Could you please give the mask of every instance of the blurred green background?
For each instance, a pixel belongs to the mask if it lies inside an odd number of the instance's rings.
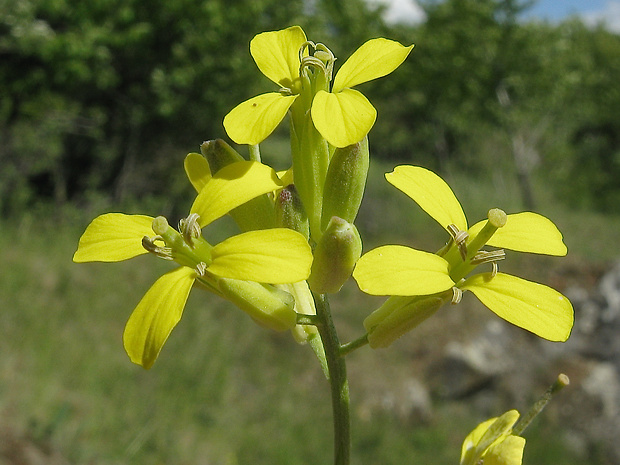
[[[421,164],[437,171],[452,185],[472,222],[484,216],[487,208],[500,207],[511,213],[531,208],[553,219],[563,232],[570,252],[568,259],[516,258],[503,269],[564,289],[576,281],[586,288],[617,258],[620,219],[620,36],[601,27],[589,27],[575,18],[558,23],[524,20],[530,2],[503,0],[450,0],[422,3],[427,20],[417,25],[386,24],[379,9],[359,0],[156,0],[150,1],[0,0],[0,225],[4,239],[0,251],[0,464],[156,464],[329,463],[331,459],[331,419],[328,387],[309,349],[295,344],[290,336],[263,331],[232,305],[196,291],[156,365],[148,372],[131,364],[122,350],[121,333],[131,310],[167,264],[144,256],[128,263],[75,265],[70,261],[80,235],[92,217],[108,211],[167,215],[173,222],[186,213],[193,194],[182,169],[183,158],[204,140],[225,136],[221,121],[234,105],[274,86],[258,71],[249,54],[248,42],[256,33],[300,24],[311,40],[325,42],[342,63],[365,39],[382,36],[417,45],[407,61],[391,76],[359,87],[378,109],[378,122],[369,135],[373,160],[359,225],[367,249],[391,241],[435,251],[445,239],[440,228],[382,179],[398,163]],[[519,395],[479,406],[477,397],[449,398],[429,389],[431,411],[398,410],[406,401],[398,393],[412,380],[424,382],[432,363],[450,340],[473,334],[493,316],[472,301],[440,313],[419,331],[385,351],[359,350],[350,360],[353,419],[353,460],[358,464],[457,463],[462,439],[479,421],[513,407],[525,409],[565,365],[524,372],[533,380]],[[525,464],[613,464],[603,441],[570,448],[575,438],[564,431],[562,411],[578,409],[568,392],[528,430]],[[362,296],[350,282],[331,304],[344,341],[359,336],[362,319],[382,300]],[[287,128],[284,124],[262,147],[263,159],[277,168],[287,168]],[[211,234],[230,233],[232,223],[224,221]]]

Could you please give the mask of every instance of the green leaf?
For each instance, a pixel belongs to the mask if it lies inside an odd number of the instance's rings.
[[[345,147],[359,142],[368,134],[376,119],[376,110],[363,94],[355,90],[346,89],[338,93],[331,93],[320,90],[314,97],[311,110],[312,120],[319,133],[332,145],[336,147]]]
[[[376,248],[363,255],[357,262],[353,276],[362,291],[374,295],[396,295],[403,296],[426,295],[437,293],[450,289],[454,284],[448,273],[448,263],[442,258],[436,255],[402,246],[389,245]]]
[[[211,173],[209,164],[205,157],[197,153],[189,153],[184,160],[184,169],[189,180],[197,192],[199,193],[211,177]]]
[[[278,85],[289,87],[299,76],[300,61],[299,56],[299,52],[301,47],[307,39],[303,30],[298,26],[293,26],[283,30],[265,32],[257,35],[250,41],[250,52],[258,67],[264,75]]]
[[[281,183],[274,170],[268,166],[254,161],[244,161],[232,163],[219,170],[205,185],[196,198],[191,208],[191,213],[197,213],[200,217],[199,223],[202,228],[231,210],[260,195],[273,191],[282,187]]]
[[[231,237],[216,245],[212,251],[213,262],[208,268],[209,272],[220,277],[274,284],[291,283],[305,280],[309,275],[312,262],[312,251],[305,238],[293,230],[282,228],[264,230],[250,231]]]
[[[284,118],[288,110],[298,96],[294,95],[288,96],[275,92],[259,95],[241,103],[234,108],[225,116],[223,124],[227,133],[232,140],[239,144],[257,145],[270,135]]]
[[[402,64],[409,54],[413,47],[413,45],[406,47],[395,41],[382,38],[378,38],[369,40],[357,49],[346,61],[338,71],[334,81],[333,92],[337,93],[347,88],[382,77],[392,72]]]
[[[463,231],[467,231],[467,221],[461,205],[451,189],[445,181],[433,172],[422,167],[406,165],[396,166],[393,172],[385,174],[386,180],[411,198],[427,213],[445,229],[449,224],[453,224]]]
[[[195,271],[187,267],[180,267],[160,277],[147,292],[135,308],[126,325],[123,337],[124,347],[132,362],[141,365],[148,370],[153,365],[169,335],[181,318],[183,310],[196,276]]]
[[[469,278],[459,287],[464,290],[471,290],[480,301],[501,318],[511,323],[550,341],[566,341],[570,335],[574,320],[573,308],[569,300],[560,293],[546,286],[503,273],[499,273],[494,277],[489,273],[475,275]]]
[[[498,229],[487,243],[488,245],[523,252],[562,256],[566,255],[567,249],[563,241],[562,235],[553,222],[541,215],[529,212],[507,215],[507,221],[505,226]],[[477,235],[484,225],[486,220],[478,223],[471,227],[469,231],[470,237]]]
[[[77,263],[94,261],[109,262],[116,262],[132,258],[139,255],[147,253],[141,242],[144,236],[150,237],[154,235],[151,225],[153,221],[152,217],[141,215],[129,215],[118,213],[109,213],[97,217],[91,222],[79,240],[78,248],[73,257],[73,261]]]

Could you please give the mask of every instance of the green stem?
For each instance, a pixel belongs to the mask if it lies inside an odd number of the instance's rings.
[[[362,336],[354,340],[347,343],[341,345],[339,352],[340,356],[344,357],[355,350],[369,343],[367,333]]]
[[[249,150],[249,156],[251,161],[254,161],[261,162],[261,158],[260,149],[258,144],[254,145],[250,145],[248,146]]]
[[[565,387],[569,385],[569,378],[564,374],[559,374],[556,380],[533,406],[527,414],[521,417],[521,418],[513,428],[512,434],[518,436],[525,430],[536,416],[541,412],[556,393],[557,393]]]
[[[324,347],[328,368],[332,400],[332,406],[334,426],[334,465],[350,465],[350,422],[349,399],[349,389],[344,356],[340,355],[340,345],[335,327],[332,318],[326,294],[324,294],[314,295],[317,314],[322,323],[317,326]]]

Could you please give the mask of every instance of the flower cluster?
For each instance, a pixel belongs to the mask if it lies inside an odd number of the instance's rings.
[[[188,214],[174,230],[164,217],[107,213],[95,218],[83,233],[73,258],[74,262],[116,262],[149,253],[179,265],[158,279],[136,306],[125,327],[123,342],[131,361],[150,369],[182,315],[191,289],[200,288],[233,303],[261,325],[276,331],[291,330],[297,341],[310,344],[332,386],[334,413],[342,430],[336,434],[348,434],[348,388],[343,356],[366,344],[373,348],[386,347],[433,315],[445,304],[459,302],[464,291],[470,291],[500,318],[550,341],[566,341],[573,326],[573,309],[568,299],[549,287],[499,272],[497,262],[505,258],[507,250],[562,256],[568,253],[560,232],[549,219],[531,212],[508,214],[496,208],[489,211],[487,219],[470,226],[461,205],[448,185],[434,173],[419,166],[401,165],[385,176],[388,182],[413,200],[446,230],[448,240],[438,252],[430,253],[399,245],[384,245],[362,254],[362,240],[354,223],[363,197],[369,166],[368,136],[378,113],[364,95],[352,87],[391,74],[405,61],[413,47],[382,38],[367,41],[335,72],[336,57],[326,45],[309,41],[299,25],[287,29],[259,34],[250,42],[250,52],[260,71],[280,88],[276,91],[256,96],[236,106],[224,117],[224,127],[233,142],[250,145],[250,162],[222,139],[203,142],[200,153],[191,153],[184,160],[185,171],[197,194]],[[520,465],[525,441],[512,431],[519,414],[511,411],[481,424],[464,440],[460,465],[489,464]],[[340,345],[325,295],[338,292],[351,275],[364,293],[387,296],[385,302],[365,318],[363,335],[348,345]],[[290,115],[292,168],[280,174],[261,162],[258,144],[270,135],[285,117]],[[225,215],[231,215],[241,232],[214,245],[203,236],[203,228]],[[337,457],[348,457],[348,437],[335,440]],[[487,264],[491,271],[479,272],[477,267]]]

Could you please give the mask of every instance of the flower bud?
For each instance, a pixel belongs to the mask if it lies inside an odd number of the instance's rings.
[[[304,235],[308,240],[309,236],[309,221],[298,193],[294,185],[292,184],[279,191],[275,200],[276,226],[292,229]]]
[[[230,211],[229,214],[237,224],[242,232],[246,232],[252,230],[267,229],[275,227],[275,216],[273,206],[273,201],[269,198],[267,194],[263,194]],[[219,170],[228,165],[245,159],[238,152],[222,139],[216,139],[201,143],[201,153],[208,161],[212,174],[215,175]]]
[[[361,257],[362,245],[360,236],[355,226],[347,221],[333,216],[317,245],[314,251],[314,258],[308,283],[312,291],[318,293],[333,293],[338,292],[346,281],[350,277],[356,262]]]
[[[296,324],[296,313],[294,309],[295,302],[293,296],[282,290],[269,285],[250,281],[246,281],[227,278],[219,278],[218,283],[219,289],[224,297],[236,305],[250,316],[260,325],[276,331],[283,331],[294,328]]]
[[[386,348],[396,340],[431,316],[445,303],[449,301],[452,295],[452,290],[443,293],[425,296],[392,296],[387,299],[384,304],[368,316],[363,323],[368,335],[369,345],[373,348]]]
[[[222,139],[216,139],[203,142],[200,147],[201,153],[207,160],[213,174],[214,174],[222,168],[232,163],[245,160],[238,152]]]
[[[353,223],[359,209],[364,192],[369,165],[369,153],[367,136],[359,142],[350,146],[336,149],[330,161],[324,188],[321,226],[324,231],[333,215]]]

